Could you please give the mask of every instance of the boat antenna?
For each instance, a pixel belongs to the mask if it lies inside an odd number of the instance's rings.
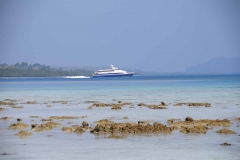
[[[114,69],[119,69],[115,67],[114,67],[111,63],[111,68]]]

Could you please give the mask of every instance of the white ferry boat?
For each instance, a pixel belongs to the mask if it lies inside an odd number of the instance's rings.
[[[118,77],[129,76],[133,76],[134,72],[129,72],[122,70],[119,69],[115,67],[111,64],[111,69],[102,70],[98,70],[96,73],[95,71],[93,75],[92,73],[92,78],[101,77]]]

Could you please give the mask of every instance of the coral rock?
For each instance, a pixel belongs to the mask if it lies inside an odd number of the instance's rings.
[[[216,132],[216,133],[227,134],[236,134],[236,132],[231,130],[225,129],[221,129],[217,131]]]
[[[27,132],[23,130],[22,130],[18,133],[14,135],[22,137],[30,136],[33,134],[31,132]]]
[[[29,126],[27,124],[21,123],[15,123],[17,124],[12,124],[7,128],[12,129],[19,129],[26,128]]]
[[[190,117],[186,117],[185,120],[186,121],[193,122],[194,120],[194,119]]]
[[[88,128],[89,124],[85,121],[84,122],[83,120],[82,125],[84,128]]]
[[[232,144],[225,142],[222,144],[220,145],[229,146]]]

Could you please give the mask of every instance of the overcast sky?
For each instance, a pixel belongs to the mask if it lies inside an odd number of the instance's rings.
[[[40,63],[42,64],[64,66],[108,66],[113,63],[116,67],[127,67],[136,68],[148,71],[171,72],[179,72],[184,71],[186,67],[197,65],[212,58],[225,57],[233,57],[240,56],[240,1],[222,0],[154,0],[147,1],[137,0],[119,0],[115,1],[111,0],[72,0],[68,1],[64,0],[18,0],[0,0],[0,63],[4,63],[13,64],[17,62]]]

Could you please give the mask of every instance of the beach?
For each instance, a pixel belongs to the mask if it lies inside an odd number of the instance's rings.
[[[240,75],[194,75],[168,76],[136,76],[124,78],[104,78],[100,79],[56,77],[42,78],[0,78],[0,93],[1,109],[0,113],[1,159],[101,159],[239,159],[240,141]]]

